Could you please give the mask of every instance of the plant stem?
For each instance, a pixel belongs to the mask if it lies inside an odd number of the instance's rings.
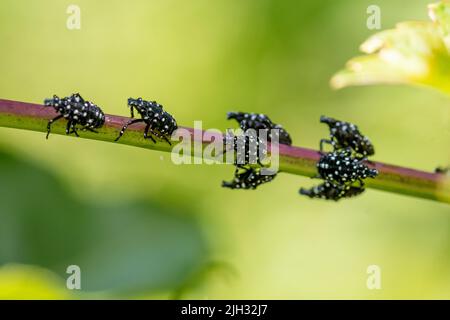
[[[366,187],[410,196],[435,200],[441,202],[450,203],[450,179],[449,175],[425,172],[398,166],[390,165],[379,162],[367,162],[367,166],[378,169],[380,175],[373,179],[366,179]],[[48,121],[58,115],[53,108],[37,104],[6,100],[0,100],[0,126],[34,131],[45,132]],[[280,171],[293,174],[313,177],[316,173],[316,164],[320,157],[320,153],[315,150],[292,146],[280,145],[279,154],[279,161]],[[173,146],[162,140],[157,139],[156,143],[143,139],[143,133],[144,125],[139,123],[129,127],[126,133],[117,143],[161,151],[170,152]],[[113,142],[121,128],[130,118],[111,115],[106,115],[105,125],[95,133],[84,131],[80,134],[82,138]],[[211,139],[203,137],[203,131],[187,128],[183,128],[191,132],[191,145],[198,143],[204,146],[211,143]],[[65,134],[66,120],[61,120],[52,124],[52,134]]]

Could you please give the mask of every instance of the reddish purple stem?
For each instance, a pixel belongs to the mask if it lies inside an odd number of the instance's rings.
[[[374,179],[367,179],[367,186],[378,189],[388,191],[441,201],[450,203],[449,180],[444,174],[433,173],[377,162],[366,162],[369,167],[376,168],[379,172],[379,176]],[[310,176],[314,176],[316,172],[316,164],[320,157],[320,153],[318,151],[305,148],[282,145],[280,145],[280,169],[285,172],[302,175]],[[18,118],[24,118],[41,119],[47,121],[57,116],[57,114],[53,108],[37,104],[0,99],[0,121],[3,113],[3,115],[9,115]],[[120,116],[110,115],[106,115],[104,128],[110,128],[119,131],[130,118]],[[195,139],[201,138],[204,144],[212,141],[203,137],[203,132],[199,132],[192,128],[183,128],[190,131]],[[134,125],[130,130],[137,131],[142,131],[145,125],[144,123],[139,123]],[[16,124],[16,128],[29,129]],[[0,125],[8,126],[8,123],[0,123]],[[41,131],[46,131],[44,126]]]

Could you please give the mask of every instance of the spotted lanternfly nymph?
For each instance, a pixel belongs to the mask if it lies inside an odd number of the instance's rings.
[[[354,156],[358,158],[364,158],[368,156],[374,155],[375,151],[373,146],[370,140],[366,136],[362,135],[357,126],[351,123],[347,122],[340,121],[326,116],[321,116],[320,122],[325,123],[329,126],[330,132],[330,140],[324,139],[320,140],[320,149],[323,153],[323,144],[327,143],[331,144],[334,148],[336,150],[349,147],[353,149],[355,153]]]
[[[319,185],[313,187],[309,189],[301,188],[299,191],[300,194],[307,196],[311,198],[317,198],[337,201],[343,198],[348,198],[356,196],[364,192],[365,188],[359,186],[345,185],[339,185],[326,181]]]
[[[128,105],[130,108],[131,117],[134,118],[134,108],[140,115],[142,119],[133,119],[128,121],[123,127],[115,141],[117,141],[121,138],[128,126],[135,123],[143,122],[147,125],[144,130],[144,139],[150,138],[154,142],[156,142],[152,135],[162,138],[171,145],[171,144],[168,138],[178,128],[175,120],[170,114],[163,110],[163,106],[154,101],[147,101],[140,98],[136,99],[130,98],[128,100]]]
[[[357,196],[365,191],[363,180],[368,177],[375,178],[378,174],[377,169],[371,169],[362,162],[368,157],[374,154],[374,147],[368,138],[361,133],[356,125],[331,118],[322,116],[319,122],[326,123],[330,129],[330,140],[324,139],[320,140],[320,150],[322,155],[317,164],[318,173],[318,177],[326,181],[321,184],[308,189],[300,188],[300,194],[313,198],[320,198],[330,200],[338,201],[339,199]],[[324,152],[324,143],[330,143],[334,148],[333,152],[327,153]],[[359,182],[359,186],[354,185],[355,182]]]
[[[89,101],[85,101],[77,92],[69,97],[61,98],[55,95],[50,99],[44,99],[44,105],[53,107],[59,114],[58,116],[50,120],[47,125],[47,133],[46,138],[48,139],[51,129],[52,123],[62,118],[66,118],[68,120],[66,128],[66,134],[74,133],[77,136],[79,136],[77,130],[78,130],[77,125],[81,125],[82,130],[86,130],[96,132],[94,129],[102,127],[105,121],[105,116],[102,110],[96,105]]]
[[[371,169],[364,164],[362,160],[352,157],[352,151],[349,147],[342,150],[329,153],[322,155],[317,164],[318,171],[320,178],[321,178],[335,184],[350,184],[356,181],[359,181],[363,187],[363,182],[362,180],[368,177],[374,178],[378,175],[378,171],[375,169]]]
[[[273,123],[269,118],[269,117],[263,114],[250,113],[240,112],[227,112],[227,119],[235,119],[239,124],[242,130],[245,131],[249,129],[253,129],[257,131],[263,129],[269,130],[267,138],[268,141],[272,141],[271,130],[276,130],[278,136],[278,140],[280,144],[292,145],[292,141],[290,136],[288,132],[280,125]]]
[[[245,132],[239,136],[235,136],[227,134],[224,139],[226,147],[232,142],[236,156],[235,164],[237,168],[234,175],[234,179],[230,182],[223,182],[222,186],[233,189],[255,189],[260,185],[272,181],[276,176],[276,174],[266,175],[261,174],[262,167],[261,160],[267,156],[267,142],[272,142],[273,138],[272,134],[276,134],[278,139],[278,143],[282,144],[291,145],[292,141],[290,135],[279,125],[272,122],[269,117],[263,114],[236,112],[229,112],[226,119],[234,119],[238,122],[241,129]],[[260,130],[267,130],[267,135],[263,137]],[[255,167],[248,164],[256,163],[261,167]],[[249,133],[249,129],[255,130],[254,135]]]
[[[244,133],[238,135],[226,134],[224,137],[224,147],[226,151],[231,143],[236,155],[234,164],[238,167],[242,168],[247,165],[252,164],[257,164],[263,166],[261,162],[267,155],[267,145],[257,136]]]
[[[271,181],[275,178],[276,174],[270,175],[262,175],[260,168],[253,168],[249,167],[249,168],[236,169],[235,176],[233,180],[229,182],[223,181],[222,184],[223,187],[234,189],[256,189],[260,185]]]

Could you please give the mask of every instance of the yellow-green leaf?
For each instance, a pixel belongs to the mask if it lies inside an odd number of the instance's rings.
[[[450,14],[450,3],[442,2],[428,6],[432,22],[403,22],[396,25],[395,29],[386,30],[373,35],[360,46],[360,50],[367,54],[352,59],[347,63],[346,68],[335,74],[331,80],[331,86],[337,89],[352,85],[364,85],[385,83],[390,84],[408,84],[429,86],[450,94]]]

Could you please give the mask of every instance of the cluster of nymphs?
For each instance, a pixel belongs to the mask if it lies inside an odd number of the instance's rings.
[[[55,95],[50,99],[45,99],[44,105],[53,107],[59,115],[48,122],[47,129],[47,139],[50,133],[52,123],[57,120],[64,118],[68,120],[66,128],[66,134],[74,133],[78,137],[78,129],[77,125],[81,127],[81,130],[86,130],[96,132],[95,129],[101,128],[105,122],[105,116],[100,107],[84,99],[77,92],[69,97],[61,98]],[[163,110],[163,106],[154,101],[147,101],[140,98],[137,99],[129,98],[127,103],[131,113],[131,118],[134,118],[134,108],[139,114],[142,119],[131,119],[124,125],[115,141],[120,139],[129,125],[136,123],[142,122],[146,124],[144,131],[144,139],[150,139],[155,142],[154,136],[161,138],[170,143],[169,138],[173,132],[177,129],[177,124],[174,118],[170,114]]]
[[[337,201],[342,198],[347,198],[361,194],[364,190],[364,180],[368,177],[374,178],[378,174],[377,170],[369,168],[364,162],[370,156],[374,154],[374,148],[369,139],[360,133],[359,129],[353,124],[322,116],[320,121],[327,124],[330,129],[330,139],[321,139],[320,144],[321,157],[317,164],[318,178],[323,179],[323,183],[310,189],[300,189],[300,194],[313,198],[319,198]],[[276,172],[269,172],[261,162],[267,154],[267,143],[292,144],[291,138],[287,131],[280,125],[273,122],[264,114],[237,112],[229,112],[227,118],[237,121],[242,131],[241,135],[226,134],[224,137],[225,151],[230,141],[236,154],[234,179],[228,182],[224,181],[221,186],[233,189],[256,189],[259,185],[272,181],[276,176]],[[47,127],[47,139],[50,133],[52,123],[62,118],[67,119],[66,134],[74,133],[77,137],[79,129],[94,132],[105,124],[105,115],[100,107],[84,99],[77,93],[61,99],[55,95],[50,99],[45,99],[45,105],[53,107],[58,115],[49,121]],[[129,125],[142,122],[146,125],[143,134],[144,138],[156,142],[154,136],[162,139],[170,144],[169,138],[177,128],[177,124],[174,118],[164,110],[163,106],[154,101],[129,98],[128,103],[132,119],[125,123],[115,141],[119,141]],[[329,152],[324,152],[324,144],[331,144],[333,151]],[[141,119],[134,119],[134,109],[139,113]],[[250,130],[253,134],[247,134]]]
[[[280,125],[273,123],[266,115],[262,114],[238,112],[229,112],[226,119],[233,119],[237,121],[242,131],[241,136],[236,136],[227,134],[224,138],[225,146],[228,145],[227,140],[231,140],[234,150],[236,154],[234,179],[228,182],[223,181],[222,186],[227,188],[236,189],[255,189],[260,185],[271,181],[276,177],[276,172],[263,172],[264,168],[261,162],[267,154],[266,142],[272,142],[273,138],[272,134],[276,134],[279,145],[280,144],[292,145],[292,141],[290,136],[286,130]],[[248,133],[253,128],[255,135],[249,135]],[[238,139],[245,139],[243,143],[239,144]],[[245,159],[239,159],[239,155],[243,155]]]
[[[343,198],[347,198],[359,195],[365,190],[363,180],[368,177],[373,178],[378,175],[377,169],[371,169],[363,162],[369,156],[374,155],[374,148],[371,142],[366,136],[362,135],[357,126],[351,123],[336,120],[328,117],[322,116],[320,121],[328,125],[330,130],[330,139],[321,139],[320,146],[321,157],[317,164],[318,173],[317,177],[325,181],[321,184],[308,189],[300,188],[300,194],[313,198],[319,198],[337,201]],[[324,143],[330,144],[334,150],[330,152],[324,152]]]

